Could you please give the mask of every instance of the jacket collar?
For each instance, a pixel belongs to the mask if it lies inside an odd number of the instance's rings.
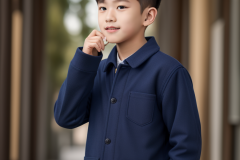
[[[155,39],[153,36],[145,37],[145,39],[148,41],[142,47],[133,54],[127,58],[123,61],[126,65],[127,62],[132,68],[136,68],[137,67],[145,61],[155,53],[160,50],[160,48]],[[106,61],[104,68],[104,72],[106,72],[108,68],[112,65],[114,65],[115,69],[117,66],[117,49],[116,44],[111,51]]]

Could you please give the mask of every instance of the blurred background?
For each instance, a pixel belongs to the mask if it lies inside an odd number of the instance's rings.
[[[69,64],[77,48],[83,45],[85,39],[93,29],[99,30],[97,15],[97,5],[95,0],[0,0],[0,160],[84,160],[88,123],[74,129],[65,129],[58,126],[53,118],[53,108],[61,85],[66,77]],[[202,151],[201,160],[240,160],[240,0],[162,0],[155,22],[147,28],[146,36],[155,36],[161,51],[179,60],[189,72],[193,82],[202,128]],[[107,58],[114,44],[109,44],[103,52],[103,59]]]

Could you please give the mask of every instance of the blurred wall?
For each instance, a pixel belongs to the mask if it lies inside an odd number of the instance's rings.
[[[22,160],[39,159],[44,152],[43,147],[45,147],[43,139],[45,139],[44,135],[45,124],[43,126],[44,119],[38,119],[45,114],[42,107],[45,101],[45,92],[43,95],[44,83],[44,71],[43,67],[44,59],[44,42],[45,26],[44,1],[36,0],[1,0],[0,3],[1,10],[0,29],[1,32],[0,37],[1,38],[0,45],[0,59],[1,63],[0,70],[0,111],[1,115],[0,132],[0,159],[9,160],[7,159],[16,160],[20,159]]]

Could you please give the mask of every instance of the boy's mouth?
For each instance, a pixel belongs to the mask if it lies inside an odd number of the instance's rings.
[[[112,33],[118,31],[120,29],[107,29],[107,32]]]
[[[105,28],[107,32],[112,33],[117,31],[121,28],[113,26],[109,26]]]
[[[109,29],[105,29],[108,30],[116,30],[121,28],[107,28]]]
[[[108,26],[104,29],[109,30],[117,30],[121,28],[113,26],[112,26]]]

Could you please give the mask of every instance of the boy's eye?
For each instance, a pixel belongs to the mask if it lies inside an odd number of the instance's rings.
[[[120,7],[127,8],[125,6],[117,6]]]
[[[127,7],[123,6],[118,6],[117,8],[121,7],[123,9]],[[102,10],[102,8],[107,9],[104,7],[99,7],[100,10]]]
[[[106,9],[105,7],[100,7],[100,9],[101,11],[101,8],[105,8]]]

